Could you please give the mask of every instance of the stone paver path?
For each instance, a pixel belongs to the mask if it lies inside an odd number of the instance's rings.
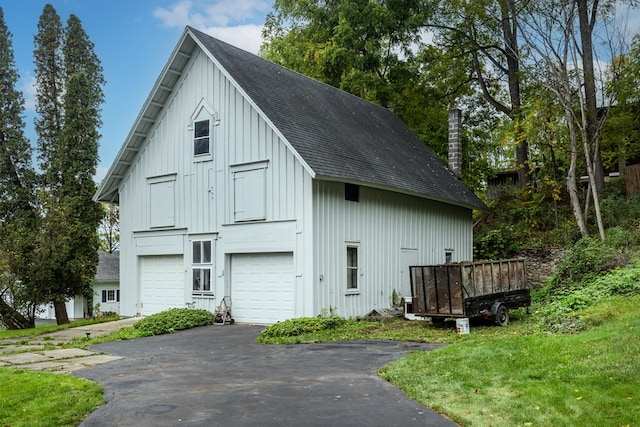
[[[54,348],[68,343],[77,338],[103,335],[132,325],[140,318],[131,318],[121,320],[67,329],[34,337],[6,339],[0,341],[0,366],[36,371],[43,371],[59,373],[69,373],[89,367],[123,358],[77,348]]]

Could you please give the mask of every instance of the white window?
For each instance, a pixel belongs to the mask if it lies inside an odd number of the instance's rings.
[[[192,242],[192,289],[194,293],[208,293],[212,292],[211,277],[213,265],[212,242],[211,240],[197,240]]]
[[[101,302],[119,302],[120,298],[120,291],[118,290],[102,290],[101,297],[102,295]]]
[[[267,161],[261,161],[248,164],[238,165],[231,166],[231,170],[233,175],[233,217],[235,222],[266,220],[266,175]]]
[[[194,151],[194,156],[207,155],[211,154],[210,133],[210,120],[207,119],[194,122],[193,129],[194,133],[193,142]]]
[[[150,228],[171,227],[175,226],[175,186],[176,174],[150,178],[147,180],[149,187]]]
[[[215,147],[215,135],[214,128],[220,124],[219,114],[202,98],[192,114],[190,123],[188,127],[190,137],[189,139],[192,146],[194,162],[203,162],[213,160],[213,155]]]
[[[351,292],[359,290],[358,289],[359,263],[358,260],[358,245],[347,245],[346,252],[347,260],[346,264],[347,268],[347,292],[351,291]]]

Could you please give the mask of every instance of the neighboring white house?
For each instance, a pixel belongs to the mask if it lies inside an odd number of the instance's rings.
[[[95,279],[92,285],[93,291],[93,315],[95,316],[101,313],[110,312],[120,313],[120,307],[119,270],[119,252],[110,253],[104,252],[99,252],[99,262],[97,268]]]
[[[146,315],[192,303],[213,312],[224,296],[230,297],[232,314],[236,321],[268,324],[289,318],[331,313],[349,317],[392,306],[393,295],[410,295],[408,265],[472,260],[472,210],[486,207],[391,111],[269,62],[195,30],[187,27],[151,92],[122,147],[99,188],[95,200],[120,204],[120,315]]]
[[[77,296],[70,299],[65,303],[67,314],[69,319],[83,319],[88,311],[87,299],[81,296]],[[40,305],[36,312],[36,318],[41,319],[56,319],[55,313],[55,309],[52,303]]]
[[[119,291],[119,252],[112,253],[98,252],[99,259],[95,278],[92,284],[93,292],[93,310],[95,315],[95,306],[99,303],[100,312],[112,311],[118,313],[120,296]],[[90,312],[87,299],[80,295],[70,299],[66,303],[67,316],[71,319],[82,319],[87,317]],[[55,310],[53,304],[47,304],[39,307],[37,311],[37,317],[41,319],[55,319]]]

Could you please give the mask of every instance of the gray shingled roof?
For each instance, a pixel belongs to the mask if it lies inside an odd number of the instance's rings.
[[[216,39],[188,26],[155,85],[124,144],[95,195],[95,200],[117,203],[119,185],[160,115],[179,77],[197,45],[201,46],[223,69],[282,135],[301,159],[311,170],[314,178],[348,182],[406,193],[476,209],[487,209],[482,201],[445,167],[442,161],[392,112],[331,86],[321,83]]]
[[[189,27],[188,29],[231,76],[274,124],[320,179],[327,178],[370,184],[379,187],[400,190],[479,209],[487,209],[481,200],[446,168],[442,161],[391,111],[331,86],[317,81],[263,59]]]
[[[98,252],[99,260],[96,273],[95,280],[99,282],[110,282],[119,281],[119,252],[110,253],[104,252]]]

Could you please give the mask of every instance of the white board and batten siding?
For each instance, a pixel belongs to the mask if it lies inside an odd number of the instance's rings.
[[[390,308],[394,290],[399,296],[407,292],[406,275],[401,270],[406,268],[408,275],[408,265],[402,264],[412,262],[437,264],[445,262],[445,252],[452,252],[452,261],[472,260],[472,219],[470,210],[422,198],[365,187],[360,188],[359,202],[346,201],[344,195],[344,183],[320,181],[314,183],[315,200],[314,207],[314,247],[317,262],[315,272],[315,309],[318,313],[329,312],[348,317],[366,314],[374,309]],[[347,246],[356,246],[358,250],[358,291],[347,291]]]
[[[234,276],[233,265],[246,265],[248,254],[270,261],[279,260],[280,272],[273,275],[284,284],[277,297],[298,308],[295,315],[313,315],[311,281],[304,281],[303,269],[313,270],[311,261],[293,254],[311,251],[312,222],[302,220],[312,214],[311,205],[312,178],[306,169],[271,127],[205,54],[196,49],[152,129],[120,185],[121,225],[121,314],[129,316],[150,314],[170,305],[178,307],[194,301],[197,306],[213,310],[225,295],[233,294],[234,282],[240,289],[232,310],[253,312],[255,322],[272,323],[274,313],[260,317],[248,298],[243,299],[242,274]],[[191,288],[191,241],[201,235],[213,236],[215,260],[212,275],[213,298],[192,297]],[[203,158],[193,157],[192,121],[214,112],[210,140],[213,155]],[[242,191],[242,197],[239,201],[234,193]],[[268,261],[262,268],[273,268]],[[124,284],[134,279],[137,285]],[[285,263],[282,254],[288,254]]]

